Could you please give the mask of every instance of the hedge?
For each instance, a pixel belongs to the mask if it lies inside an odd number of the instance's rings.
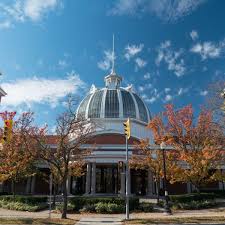
[[[16,194],[15,199],[13,195],[2,195],[1,197],[0,195],[0,200],[2,200],[8,202],[17,202],[31,204],[46,203],[48,199],[47,197],[39,197],[29,196],[17,195]]]
[[[211,193],[191,193],[191,194],[175,195],[170,195],[169,197],[170,201],[175,202],[181,203],[185,203],[193,201],[198,201],[211,200],[215,199],[216,195],[217,194]]]
[[[206,200],[202,201],[203,200],[199,201],[192,201],[184,203],[177,203],[177,202],[172,205],[172,208],[176,210],[177,209],[195,210],[200,209],[204,209],[213,207],[217,205],[217,203],[211,200]]]
[[[74,197],[69,199],[69,203],[74,206],[74,210],[76,211],[83,210],[81,209],[85,210],[85,208],[89,209],[93,209],[93,206],[99,203],[106,204],[114,204],[112,207],[116,205],[121,208],[121,207],[125,206],[125,200],[124,198],[116,197],[87,197],[84,196],[80,197]],[[133,198],[133,197],[129,199],[130,209],[130,210],[134,210],[139,208],[139,199],[137,198]]]

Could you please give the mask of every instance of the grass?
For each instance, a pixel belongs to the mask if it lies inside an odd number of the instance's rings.
[[[0,218],[0,223],[1,225],[6,224],[30,224],[47,225],[74,225],[77,221],[78,220],[68,219],[40,219],[22,218],[14,219]]]
[[[124,224],[161,224],[166,224],[173,223],[178,224],[195,223],[205,223],[214,222],[212,223],[221,222],[225,222],[225,217],[221,216],[217,216],[215,217],[197,217],[175,218],[163,218],[141,219],[137,219],[126,221],[125,220]]]

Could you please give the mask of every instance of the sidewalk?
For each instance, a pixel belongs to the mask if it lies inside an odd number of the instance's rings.
[[[209,218],[224,217],[224,222],[225,220],[225,207],[221,207],[212,209],[193,210],[177,211],[172,214],[174,215],[166,215],[163,213],[131,213],[130,215],[130,219],[141,219],[168,218],[181,218],[202,217]],[[92,213],[94,214],[68,214],[68,218],[79,220],[80,220],[80,224],[79,222],[78,225],[85,224],[84,222],[86,222],[86,224],[91,224],[91,221],[93,221],[92,224],[99,224],[96,222],[101,222],[101,219],[103,223],[98,223],[101,224],[107,224],[103,222],[108,220],[108,224],[112,224],[114,225],[118,224],[122,224],[119,222],[125,219],[125,214],[112,214],[114,215],[106,214],[96,214]],[[40,212],[26,212],[22,211],[8,210],[0,208],[0,218],[48,218],[49,214],[49,210],[45,210]],[[58,213],[52,213],[51,216],[53,218],[60,218],[62,214]]]
[[[123,217],[122,217],[119,215],[99,215],[94,217],[91,215],[87,216],[85,216],[81,218],[81,220],[75,225],[110,225],[122,225],[122,223]]]

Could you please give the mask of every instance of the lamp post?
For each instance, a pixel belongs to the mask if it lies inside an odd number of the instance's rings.
[[[169,206],[169,199],[167,187],[166,169],[166,164],[165,153],[165,149],[166,145],[163,141],[160,145],[161,151],[162,149],[163,161],[163,167],[164,179],[164,183],[165,199],[165,211],[167,214],[171,214],[171,210]]]

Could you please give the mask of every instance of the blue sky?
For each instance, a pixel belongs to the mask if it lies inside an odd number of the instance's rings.
[[[116,65],[116,72],[123,77],[123,87],[132,84],[134,89],[141,95],[149,107],[150,111],[154,114],[162,110],[165,103],[174,103],[178,108],[191,103],[197,111],[207,97],[208,84],[220,80],[224,80],[225,66],[224,60],[225,46],[225,2],[209,0],[119,0],[108,1],[103,0],[5,0],[0,2],[0,69],[3,75],[0,79],[0,83],[9,95],[2,99],[1,110],[16,110],[20,112],[30,109],[36,113],[36,119],[39,124],[49,123],[50,131],[54,126],[54,121],[58,113],[63,112],[65,96],[70,93],[77,94],[82,98],[93,83],[98,87],[104,86],[103,78],[110,72],[111,65],[112,34],[115,33]]]

